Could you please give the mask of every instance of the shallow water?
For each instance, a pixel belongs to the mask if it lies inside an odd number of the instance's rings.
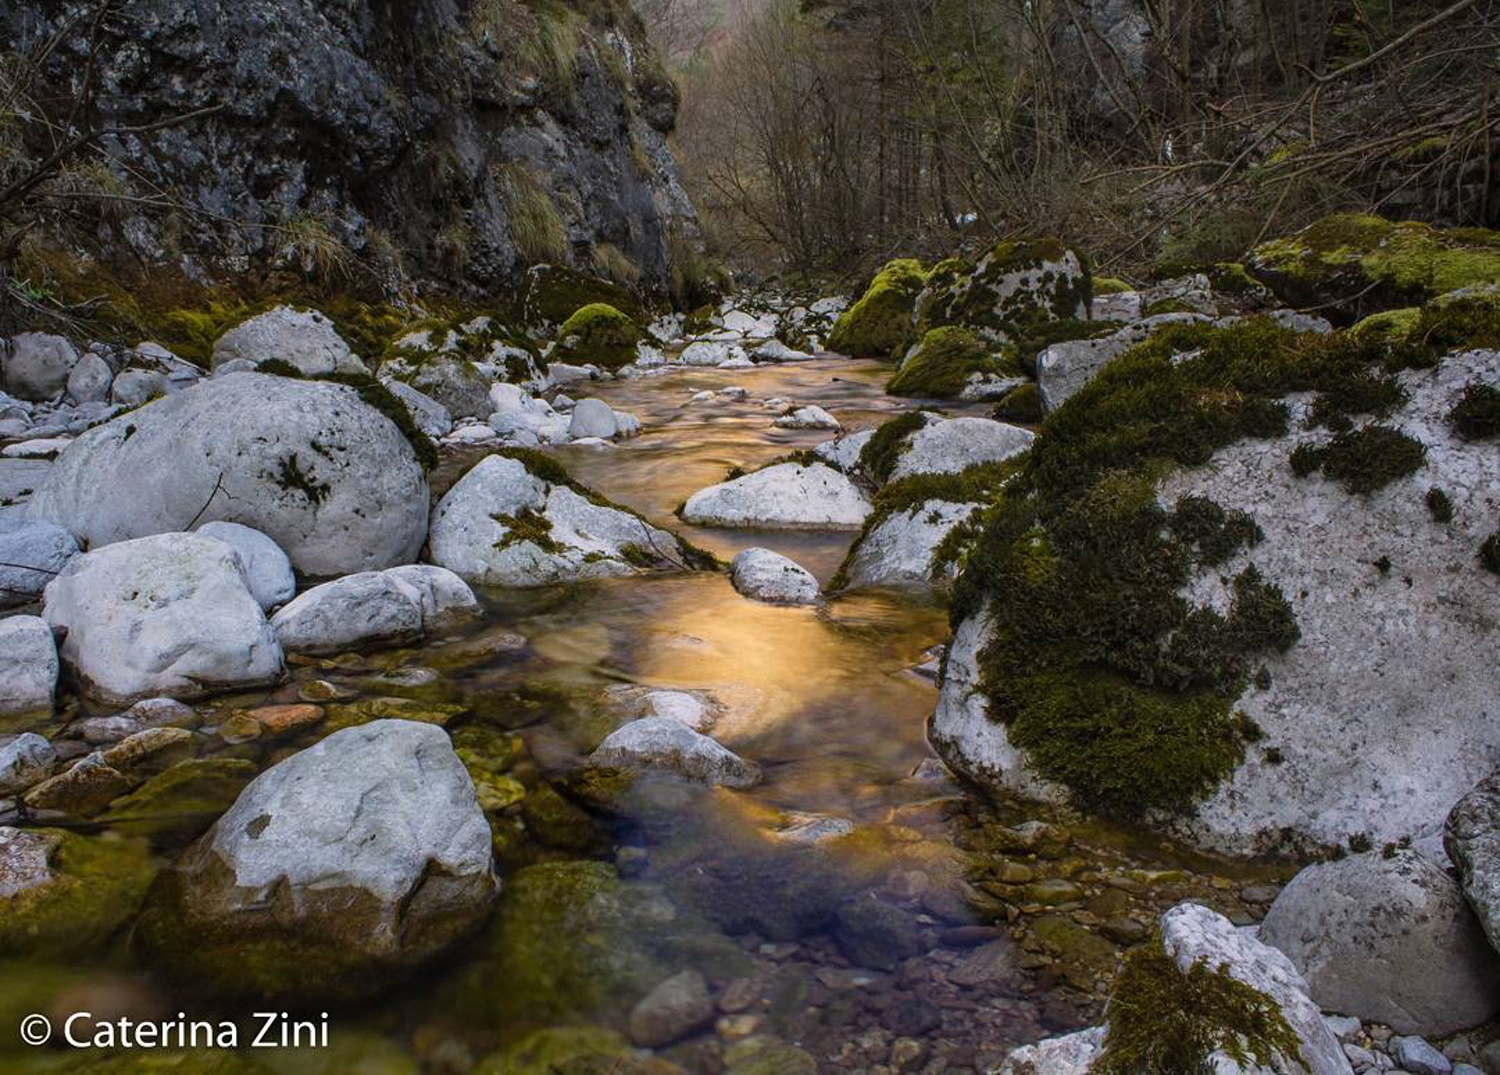
[[[211,708],[295,699],[299,683],[318,677],[366,694],[464,703],[470,715],[454,723],[517,734],[524,744],[507,771],[529,794],[493,816],[498,860],[508,887],[490,927],[448,959],[365,1006],[331,1013],[329,1052],[256,1054],[255,1062],[298,1071],[469,1071],[489,1056],[488,1072],[559,1070],[493,1054],[539,1027],[580,1025],[625,1032],[631,1003],[659,979],[687,967],[703,972],[718,1004],[712,1018],[657,1054],[690,1071],[904,1070],[979,1071],[1016,1045],[1093,1018],[1120,942],[1165,905],[1192,896],[1248,921],[1234,890],[1261,874],[1193,859],[1148,835],[1079,824],[1056,846],[1020,847],[1005,826],[1045,816],[1035,809],[987,806],[949,782],[912,776],[930,752],[923,733],[937,690],[912,668],[949,635],[945,610],[933,603],[895,594],[848,594],[816,609],[771,607],[738,596],[721,573],[615,579],[537,592],[484,594],[486,617],[460,636],[415,649],[300,663],[290,684],[261,696],[216,700]],[[791,555],[827,582],[854,534],[732,531],[681,526],[672,510],[697,489],[833,435],[774,428],[774,396],[825,407],[852,432],[910,406],[880,392],[888,366],[829,359],[757,370],[678,370],[578,389],[642,417],[644,435],[614,447],[570,447],[553,451],[577,479],[725,558],[757,544]],[[704,791],[669,780],[644,780],[595,817],[545,791],[551,779],[571,795],[567,777],[601,738],[625,719],[618,689],[630,685],[708,691],[724,706],[713,736],[764,769],[765,781],[747,792]],[[141,974],[125,941],[68,969],[15,966],[0,1017],[55,980],[62,1007],[102,994],[99,1004],[150,1012],[207,1012],[215,1001]],[[602,869],[612,888],[584,899],[566,885],[540,893],[525,880],[550,869],[571,877]],[[853,834],[812,846],[784,838],[807,814],[853,822]],[[695,392],[743,385],[747,399],[688,402]],[[29,1052],[27,1066],[68,1067],[73,1057]],[[247,743],[233,750],[266,765],[282,754]],[[182,1056],[186,1071],[208,1064],[199,1051]],[[588,859],[613,866],[545,866]]]

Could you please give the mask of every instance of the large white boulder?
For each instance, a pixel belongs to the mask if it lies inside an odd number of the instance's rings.
[[[926,590],[951,581],[956,569],[956,560],[939,566],[934,561],[939,547],[955,527],[969,520],[980,507],[978,503],[957,503],[933,499],[887,516],[862,535],[852,550],[844,572],[845,588],[888,588]]]
[[[367,369],[338,333],[330,319],[317,310],[300,310],[287,306],[279,306],[248,319],[223,334],[214,344],[210,362],[214,370],[236,359],[256,365],[274,359],[289,363],[308,377],[338,372],[368,373]]]
[[[1461,440],[1447,416],[1471,381],[1500,382],[1500,353],[1477,351],[1446,357],[1437,369],[1398,374],[1410,399],[1384,421],[1425,444],[1422,468],[1369,494],[1353,494],[1319,474],[1298,478],[1288,466],[1289,440],[1248,438],[1222,450],[1205,466],[1171,472],[1158,485],[1157,498],[1166,507],[1193,495],[1248,514],[1264,533],[1264,540],[1197,574],[1183,592],[1193,605],[1223,612],[1231,604],[1234,578],[1251,564],[1290,601],[1302,637],[1285,652],[1258,658],[1268,672],[1265,689],[1248,690],[1235,703],[1275,752],[1251,749],[1237,769],[1189,814],[1161,820],[1201,847],[1233,856],[1344,845],[1354,836],[1382,845],[1410,837],[1436,836],[1451,806],[1489,773],[1500,750],[1500,696],[1495,692],[1493,623],[1500,619],[1500,589],[1478,561],[1478,550],[1494,528],[1493,491],[1500,486],[1500,456],[1489,442]],[[954,676],[989,639],[978,616],[959,629],[948,676],[929,733],[948,764],[1004,792],[1056,799],[1060,790],[1037,779],[987,708],[973,675]],[[1295,440],[1316,442],[1329,434],[1305,431],[1310,400],[1289,398]],[[1452,520],[1436,523],[1424,500],[1432,487],[1444,490],[1452,506]]]
[[[785,556],[766,548],[749,548],[737,553],[731,563],[731,580],[735,589],[746,596],[773,604],[812,604],[818,602],[819,588],[816,578],[804,568]]]
[[[426,533],[428,502],[426,479],[411,446],[396,426],[344,385],[237,372],[204,381],[88,431],[69,446],[27,505],[30,518],[58,522],[94,547],[216,520],[238,522],[264,532],[284,550],[298,571],[316,577],[387,567],[414,560]]]
[[[858,529],[872,510],[868,499],[846,476],[820,463],[807,466],[784,462],[698,491],[689,497],[680,514],[685,521],[700,525],[778,529]]]
[[[368,995],[466,936],[482,923],[498,889],[491,862],[491,834],[468,774],[441,727],[419,722],[380,720],[339,731],[261,773],[156,888],[139,927],[140,940],[166,973],[241,995],[325,1000]],[[247,944],[258,954],[253,961],[241,956]]]
[[[1291,1072],[1304,1068],[1311,1075],[1352,1075],[1352,1069],[1317,1005],[1309,996],[1308,986],[1292,962],[1280,952],[1234,926],[1227,918],[1204,906],[1185,902],[1166,911],[1160,919],[1161,940],[1166,953],[1184,973],[1200,960],[1212,968],[1221,968],[1230,976],[1271,998],[1301,1042],[1300,1058],[1283,1058],[1288,1062],[1275,1070]],[[1235,1066],[1213,1068],[1226,1073],[1241,1070]]]
[[[481,460],[452,487],[435,509],[429,545],[432,561],[472,583],[512,587],[537,587],[575,579],[630,575],[644,568],[684,567],[683,550],[674,534],[652,526],[633,514],[587,497],[571,486],[531,473],[519,459],[491,456]]]
[[[1492,949],[1458,885],[1447,872],[1413,850],[1360,854],[1303,869],[1279,894],[1262,923],[1259,939],[1285,953],[1307,981],[1312,997],[1324,1008],[1390,1026],[1399,1033],[1442,1036],[1480,1024],[1500,1010],[1500,956]]]
[[[471,588],[455,573],[445,568],[429,564],[411,564],[389,569],[383,574],[398,580],[416,593],[421,611],[423,632],[429,634],[444,631],[469,620],[481,612],[479,603]]]
[[[709,737],[670,717],[654,716],[631,721],[610,734],[589,757],[592,765],[630,770],[664,771],[706,784],[740,788],[750,787],[759,782],[762,775],[759,766],[740,757]]]
[[[64,665],[86,693],[108,704],[123,706],[151,697],[192,698],[213,692],[274,682],[282,674],[282,651],[260,607],[246,586],[240,555],[224,542],[195,534],[169,533],[116,543],[76,557],[45,589],[44,614],[49,625],[68,630],[60,652]]]
[[[1002,461],[1028,451],[1036,435],[1021,427],[985,418],[960,417],[929,422],[906,438],[905,446],[890,476],[892,481],[918,474],[958,473],[973,465]]]
[[[262,532],[238,523],[215,521],[198,526],[197,533],[225,542],[239,552],[247,586],[263,610],[269,610],[290,600],[296,592],[296,581],[289,558],[271,538]]]
[[[36,616],[18,615],[0,618],[0,715],[49,713],[52,708],[59,671],[59,660],[51,629],[46,621]]]
[[[833,468],[848,474],[854,472],[858,465],[861,453],[875,433],[875,429],[866,429],[838,437],[818,444],[811,449],[813,455]]]
[[[428,632],[446,627],[478,611],[477,601],[469,587],[453,572],[431,565],[408,565],[381,572],[363,572],[334,580],[305,591],[273,616],[270,623],[285,651],[312,654],[336,653],[363,647],[415,642]]]
[[[22,522],[10,529],[0,529],[0,609],[38,599],[47,583],[80,551],[78,542],[67,530],[48,522]]]
[[[1044,410],[1049,413],[1055,410],[1096,376],[1108,363],[1147,338],[1160,327],[1171,324],[1209,321],[1207,317],[1198,314],[1178,312],[1152,316],[1130,324],[1107,336],[1091,339],[1065,341],[1050,345],[1038,353],[1036,361],[1037,383]]]
[[[0,366],[0,388],[19,399],[38,402],[52,400],[62,395],[67,387],[69,375],[79,360],[78,352],[66,338],[51,334],[28,332],[11,337],[8,353]]]

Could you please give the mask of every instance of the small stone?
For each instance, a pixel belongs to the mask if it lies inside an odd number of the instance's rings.
[[[1018,976],[1018,955],[1015,943],[1008,938],[996,940],[975,949],[963,958],[948,976],[950,981],[966,986],[976,986],[986,983],[1011,981]]]
[[[1399,1036],[1391,1039],[1389,1051],[1400,1067],[1416,1075],[1452,1075],[1452,1062],[1423,1038],[1416,1036]]]
[[[325,711],[321,706],[310,704],[286,704],[261,707],[246,711],[245,715],[257,722],[262,734],[272,736],[287,734],[316,724],[324,718]]]
[[[889,1061],[892,1070],[898,1072],[913,1070],[920,1064],[926,1053],[926,1047],[922,1042],[910,1037],[899,1037],[892,1043]]]
[[[919,951],[918,924],[910,913],[868,892],[844,903],[837,912],[837,941],[845,956],[855,964],[880,970],[889,970]]]
[[[1363,1027],[1361,1022],[1357,1017],[1333,1014],[1324,1016],[1324,1021],[1337,1038],[1346,1042],[1359,1040],[1363,1034]]]
[[[1357,1070],[1376,1066],[1376,1059],[1373,1053],[1357,1045],[1345,1042],[1342,1046],[1343,1052],[1350,1062]]]
[[[761,978],[747,976],[735,979],[728,983],[718,998],[718,1008],[726,1014],[737,1014],[748,1010],[761,1002],[765,995],[765,984]]]
[[[258,720],[243,711],[235,711],[222,718],[216,731],[220,739],[231,745],[249,742],[258,739],[262,733],[262,728]]]
[[[696,970],[685,970],[657,984],[634,1008],[629,1017],[629,1035],[638,1046],[653,1047],[667,1045],[686,1036],[712,1019],[714,1008],[704,976]]]
[[[1000,868],[998,874],[1000,880],[1007,884],[1025,884],[1031,882],[1035,876],[1035,870],[1020,863],[1006,862]]]
[[[1127,945],[1138,943],[1144,940],[1149,931],[1145,925],[1125,916],[1116,916],[1105,921],[1100,928],[1100,932],[1107,938],[1120,944]]]
[[[56,751],[44,736],[26,731],[0,746],[0,798],[21,793],[47,777],[56,761]]]
[[[1084,894],[1081,888],[1070,881],[1058,878],[1052,878],[1027,886],[1022,897],[1031,902],[1045,906],[1053,906],[1081,900]]]
[[[305,702],[329,702],[350,700],[358,696],[358,691],[335,684],[326,680],[311,680],[298,685],[298,698]]]
[[[721,1039],[731,1042],[742,1040],[756,1033],[764,1021],[758,1014],[737,1014],[722,1016],[715,1023],[715,1031]]]
[[[86,816],[101,809],[114,799],[130,790],[131,780],[104,762],[99,752],[83,757],[69,769],[34,786],[22,798],[31,810],[55,810],[69,815]]]
[[[122,771],[128,770],[149,760],[156,764],[162,755],[169,752],[174,756],[186,752],[194,741],[194,733],[181,728],[161,727],[144,729],[131,735],[103,751],[101,756],[105,764]]]
[[[92,746],[100,746],[117,742],[140,730],[141,726],[136,720],[124,714],[87,719],[79,723],[72,729]]]
[[[1244,902],[1259,905],[1270,905],[1280,893],[1280,887],[1269,885],[1252,885],[1244,888],[1239,893],[1240,897]]]

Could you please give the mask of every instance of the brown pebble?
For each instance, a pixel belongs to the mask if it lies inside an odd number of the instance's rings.
[[[322,706],[310,704],[285,704],[260,707],[247,711],[246,715],[259,722],[263,735],[278,735],[285,734],[305,728],[322,720],[326,714]]]

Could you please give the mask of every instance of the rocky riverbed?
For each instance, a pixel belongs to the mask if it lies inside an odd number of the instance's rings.
[[[31,333],[7,342],[0,412],[0,893],[1,1025],[88,1010],[96,1021],[240,1020],[270,1004],[329,1024],[327,1049],[168,1048],[156,1060],[212,1071],[1066,1072],[1179,1069],[1152,1053],[1173,1010],[1222,1071],[1500,1072],[1495,850],[1495,578],[1481,565],[1500,490],[1493,438],[1497,351],[1456,347],[1377,375],[1334,354],[1356,335],[1202,276],[1095,296],[1080,256],[1050,248],[983,259],[956,296],[909,264],[887,269],[857,301],[759,293],[643,326],[590,305],[521,339],[486,317],[401,334],[381,357],[356,355],[326,317],[278,306],[230,329],[202,367],[153,345],[124,348]],[[1007,316],[1057,300],[1074,336],[1018,353],[974,305]],[[1148,418],[1187,443],[1169,476],[1157,441],[1141,487],[1137,442]],[[79,1057],[3,1039],[6,1070],[64,1070]],[[1326,659],[1357,667],[1369,651],[1382,659],[1346,689]],[[1375,411],[1390,425],[1350,448],[1354,417]],[[135,1070],[104,1041],[87,1070]],[[1407,679],[1440,667],[1446,701]],[[1314,430],[1299,464],[1289,428]]]

